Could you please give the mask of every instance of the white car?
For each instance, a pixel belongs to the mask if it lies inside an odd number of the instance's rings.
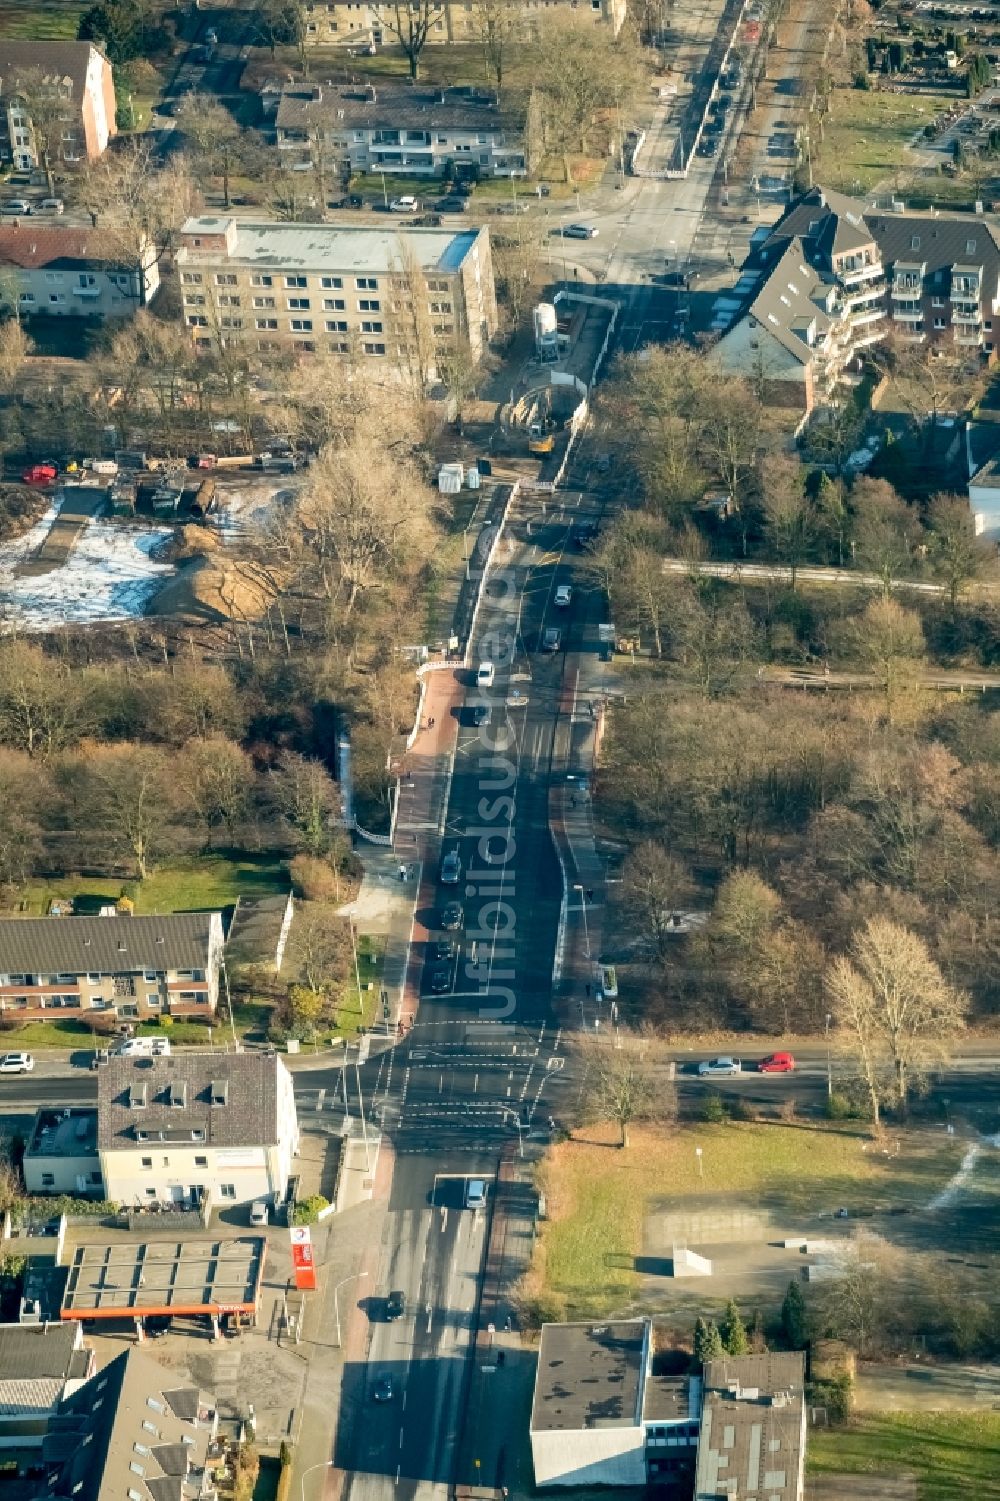
[[[493,686],[495,677],[495,666],[493,662],[489,660],[485,660],[479,663],[476,679],[476,686],[479,688],[490,688]]]
[[[730,1057],[720,1057],[715,1059],[701,1062],[698,1066],[698,1076],[727,1076],[738,1075],[742,1073],[742,1064],[740,1060]]]
[[[34,1068],[34,1060],[31,1054],[24,1052],[11,1052],[0,1056],[0,1073],[31,1073]]]
[[[554,606],[561,608],[565,608],[570,605],[572,598],[572,587],[567,584],[561,584],[556,588],[554,596]]]
[[[418,201],[415,196],[407,195],[392,199],[390,206],[390,211],[398,213],[413,213],[417,211],[419,206]]]

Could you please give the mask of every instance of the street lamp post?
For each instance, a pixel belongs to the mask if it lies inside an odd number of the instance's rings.
[[[369,1275],[366,1270],[345,1278],[334,1286],[334,1308],[338,1349],[342,1346],[341,1328],[338,1297],[339,1289],[352,1281],[366,1279]]]
[[[573,889],[581,893],[581,899],[584,925],[586,956],[588,961],[592,958],[589,935],[589,928],[587,912],[587,906],[586,890],[583,884],[575,883]]]
[[[334,1462],[332,1459],[308,1467],[302,1474],[300,1487],[301,1501],[305,1501],[305,1479],[308,1474],[320,1469],[328,1468],[333,1466]]]
[[[827,1080],[827,1090],[828,1098],[832,1098],[832,1064],[829,1037],[830,1027],[833,1019],[832,1014],[828,1012],[825,1018],[826,1062]]]

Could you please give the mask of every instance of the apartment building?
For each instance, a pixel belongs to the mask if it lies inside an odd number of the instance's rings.
[[[72,1394],[95,1372],[95,1354],[91,1347],[84,1345],[82,1324],[46,1323],[20,1323],[0,1324],[0,1443],[3,1451],[31,1451],[16,1456],[33,1464],[42,1447],[49,1422],[62,1400]]]
[[[127,318],[149,303],[159,286],[158,258],[153,243],[145,239],[137,254],[126,250],[119,236],[99,230],[60,224],[47,225],[29,218],[0,225],[0,305],[16,303],[19,317],[85,317],[101,320]]]
[[[362,48],[392,47],[398,40],[389,22],[396,20],[393,6],[358,0],[305,0],[305,42],[312,46]],[[578,17],[582,25],[609,25],[616,37],[627,15],[627,0],[524,0],[521,9],[523,24],[522,37],[529,40],[535,20],[557,3],[560,10]],[[476,42],[481,40],[481,25],[475,9],[467,0],[445,0],[433,7],[428,39],[430,43]]]
[[[88,1020],[150,1019],[161,1015],[210,1017],[217,1007],[223,940],[220,912],[155,916],[53,917],[0,920],[0,1016],[23,1020],[51,1018],[53,1012],[76,1014]]]
[[[1000,242],[994,229],[981,215],[910,214],[900,207],[886,212],[816,187],[793,201],[771,231],[751,250],[734,292],[719,300],[715,326],[720,335],[712,356],[724,369],[761,376],[774,399],[800,404],[806,413],[854,368],[867,348],[891,336],[903,343],[928,344],[977,358],[993,359],[996,346],[994,320],[1000,313]]]
[[[273,110],[276,143],[284,161],[296,168],[323,168],[346,179],[350,175],[383,171],[420,177],[442,177],[455,170],[474,178],[523,176],[535,166],[532,142],[537,142],[540,132],[529,124],[538,109],[532,97],[498,103],[494,92],[468,87],[437,89],[391,79],[374,84],[318,85],[261,91],[266,110]]]
[[[97,1142],[106,1199],[137,1206],[149,1201],[196,1205],[207,1192],[215,1205],[242,1204],[262,1199],[273,1205],[284,1200],[294,1159],[299,1150],[299,1131],[291,1075],[279,1056],[247,1053],[185,1052],[166,1057],[113,1057],[99,1071]]]
[[[716,1501],[720,1496],[767,1497],[769,1501],[803,1501],[807,1429],[807,1416],[804,1386],[804,1356],[797,1352],[721,1357],[707,1362],[704,1368],[704,1390],[698,1448],[694,1501]]]
[[[320,351],[404,364],[418,328],[441,345],[464,346],[478,362],[498,324],[488,229],[375,228],[356,225],[258,222],[201,216],[183,224],[176,256],[185,319],[199,348],[245,341],[257,348],[282,347],[305,353]]]
[[[65,100],[65,115],[49,144],[50,164],[92,161],[101,156],[116,133],[116,100],[111,65],[101,51],[90,41],[21,41],[5,39],[0,54],[0,160],[12,163],[16,170],[31,170],[39,165],[39,150],[30,115],[30,96],[42,94]]]

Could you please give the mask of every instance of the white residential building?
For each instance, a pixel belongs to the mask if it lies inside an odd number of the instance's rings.
[[[16,301],[20,317],[38,316],[86,317],[100,320],[127,318],[149,303],[159,286],[158,258],[154,245],[148,239],[136,254],[126,250],[120,238],[106,231],[68,225],[39,223],[33,217],[0,224],[0,305]]]

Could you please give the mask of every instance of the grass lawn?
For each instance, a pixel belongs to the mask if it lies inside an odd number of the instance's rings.
[[[549,1210],[525,1290],[529,1296],[555,1295],[569,1318],[586,1318],[628,1308],[640,1283],[632,1263],[641,1252],[647,1202],[662,1195],[666,1188],[688,1208],[714,1208],[732,1195],[752,1198],[776,1215],[815,1214],[838,1207],[846,1199],[859,1210],[927,1202],[956,1168],[962,1150],[954,1140],[929,1147],[922,1136],[904,1138],[899,1156],[889,1159],[864,1151],[865,1137],[853,1129],[742,1123],[731,1125],[682,1126],[665,1134],[652,1129],[633,1130],[631,1147],[617,1150],[617,1127],[589,1129],[585,1139],[565,1141],[549,1150],[539,1171]],[[699,1175],[695,1146],[702,1147],[703,1177]]]
[[[26,1022],[23,1026],[0,1033],[0,1051],[13,1047],[29,1049],[52,1047],[66,1049],[91,1048],[96,1045],[107,1045],[107,1036],[96,1037],[85,1021],[68,1017],[64,1020]],[[175,1019],[169,1028],[161,1028],[156,1022],[144,1022],[136,1026],[136,1035],[168,1036],[172,1045],[191,1045],[207,1047],[210,1039],[210,1029],[200,1022]],[[240,1038],[247,1033],[265,1031],[271,1007],[258,1003],[242,1003],[234,1008],[235,1030]],[[219,1017],[211,1030],[211,1040],[217,1044],[231,1038],[230,1025]]]
[[[285,892],[289,889],[290,881],[285,863],[272,855],[230,857],[218,854],[164,864],[144,881],[135,885],[137,914],[148,914],[223,908],[234,904],[238,896],[246,898]],[[26,886],[19,895],[25,912],[32,915],[44,914],[53,898],[74,899],[78,913],[96,912],[100,905],[116,902],[125,883],[115,878],[64,877]]]
[[[353,978],[340,1009],[336,1026],[330,1030],[330,1036],[341,1036],[347,1039],[354,1038],[362,1027],[367,1028],[381,1020],[380,997],[385,951],[385,938],[365,935],[358,935],[358,974],[361,984],[361,997]]]
[[[894,173],[903,161],[905,148],[917,132],[934,118],[947,101],[935,97],[836,89],[831,97],[831,112],[825,119],[823,141],[818,140],[818,125],[812,128],[812,160],[814,180],[836,190],[851,193],[865,192],[882,179]]]
[[[42,4],[35,6],[28,6],[16,3],[6,3],[0,0],[0,36],[18,40],[76,40],[80,17],[85,8],[84,4],[68,3]]]
[[[916,1474],[918,1501],[963,1501],[971,1495],[979,1501],[1000,1497],[1000,1475],[995,1458],[1000,1447],[1000,1412],[948,1413],[879,1413],[830,1430],[816,1429],[810,1432],[807,1453],[807,1469],[812,1474],[866,1474],[884,1471],[906,1471]]]

